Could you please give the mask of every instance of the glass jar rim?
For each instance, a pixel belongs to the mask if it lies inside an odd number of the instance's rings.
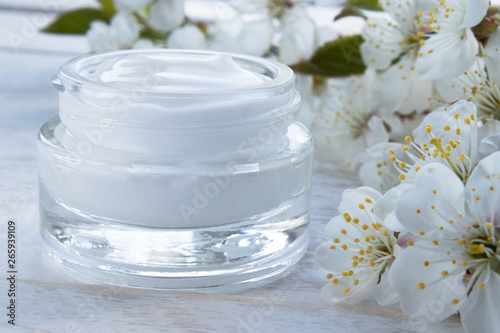
[[[58,72],[53,78],[52,83],[56,89],[60,91],[71,90],[73,91],[82,86],[99,90],[109,90],[117,93],[129,90],[128,88],[96,81],[81,74],[85,66],[96,65],[107,59],[117,58],[127,55],[159,55],[159,54],[195,56],[213,56],[223,54],[229,54],[236,63],[244,68],[249,66],[253,66],[260,69],[269,80],[265,81],[261,84],[238,88],[195,91],[185,91],[173,92],[149,90],[139,86],[132,88],[136,92],[146,92],[155,96],[181,97],[193,96],[200,97],[209,95],[212,96],[222,94],[247,94],[268,92],[272,94],[272,91],[278,90],[279,94],[294,89],[295,74],[289,67],[276,61],[259,57],[226,52],[221,52],[201,50],[159,49],[139,50],[123,50],[85,55],[71,59],[61,65]]]

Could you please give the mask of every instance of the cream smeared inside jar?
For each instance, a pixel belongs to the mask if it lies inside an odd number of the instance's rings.
[[[193,92],[249,88],[266,82],[264,78],[237,65],[229,54],[220,54],[209,56],[193,56],[189,57],[160,54],[149,55],[139,54],[132,54],[116,59],[113,64],[106,63],[102,70],[96,69],[95,73],[87,73],[89,77],[106,85],[124,88],[135,88],[146,84],[151,91],[167,92]]]

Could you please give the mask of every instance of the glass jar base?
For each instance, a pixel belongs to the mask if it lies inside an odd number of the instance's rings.
[[[40,184],[40,206],[41,232],[44,245],[50,257],[56,262],[93,280],[107,283],[137,287],[169,289],[183,289],[206,288],[231,291],[246,289],[260,285],[286,273],[296,264],[306,251],[308,242],[307,230],[309,221],[308,208],[308,193],[303,193],[273,210],[245,221],[240,221],[216,227],[183,229],[151,228],[127,225],[111,220],[85,214],[57,199]]]

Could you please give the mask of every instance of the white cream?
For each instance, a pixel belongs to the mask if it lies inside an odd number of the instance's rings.
[[[155,54],[151,55],[139,54],[133,54],[120,57],[94,73],[87,73],[88,77],[105,85],[132,89],[142,87],[144,83],[144,78],[148,77],[148,88],[152,91],[177,93],[183,92],[216,91],[249,88],[266,82],[263,77],[242,68],[235,63],[230,54],[221,54],[206,56],[174,56],[167,54]]]

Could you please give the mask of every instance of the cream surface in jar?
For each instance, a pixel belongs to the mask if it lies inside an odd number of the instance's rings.
[[[303,255],[307,242],[312,143],[308,131],[293,118],[300,99],[294,88],[294,75],[286,66],[254,57],[196,51],[157,50],[153,51],[125,51],[87,56],[64,63],[52,82],[60,92],[59,118],[51,120],[41,129],[39,139],[40,204],[42,233],[49,253],[68,267],[102,281],[121,284],[167,288],[223,287],[278,274],[292,266]]]

